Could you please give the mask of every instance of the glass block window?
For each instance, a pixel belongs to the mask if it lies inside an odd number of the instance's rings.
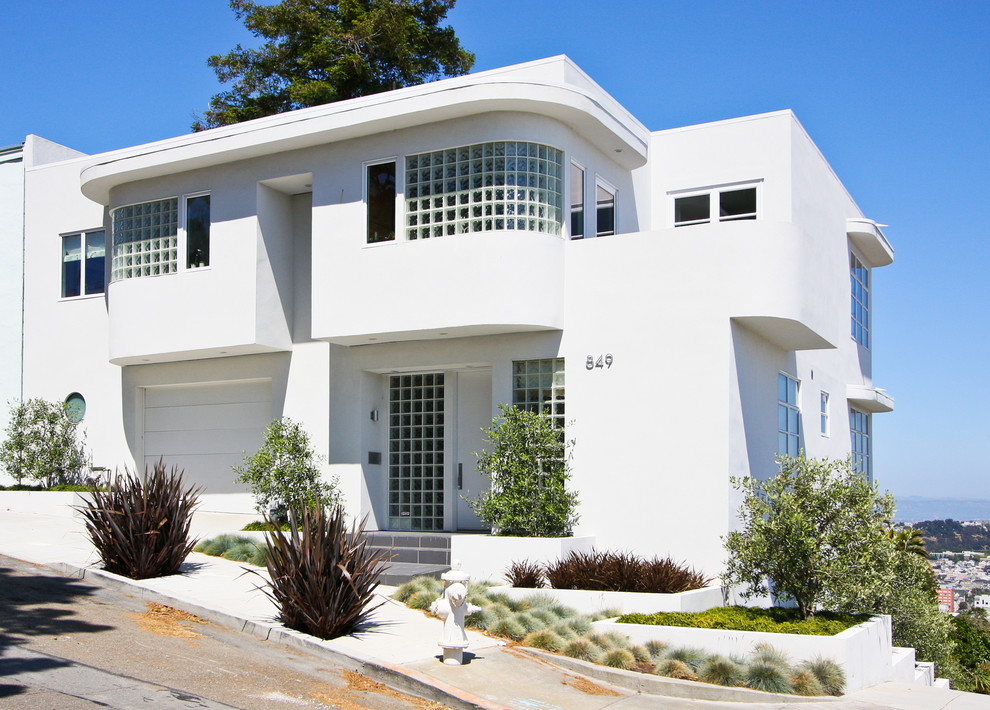
[[[522,230],[560,235],[563,218],[562,201],[563,177],[562,152],[556,148],[531,142],[495,141],[406,156],[406,237],[410,240],[496,230]]]
[[[389,529],[394,530],[414,530],[419,531],[444,530],[444,373],[425,374],[395,375],[389,378]]]
[[[564,358],[559,358],[513,361],[513,406],[533,412],[545,412],[553,417],[556,425],[563,430],[565,413]]]
[[[850,409],[850,426],[852,462],[855,469],[866,475],[868,479],[872,481],[870,437],[871,419],[869,414],[855,409]]]
[[[798,396],[799,386],[798,380],[783,373],[778,373],[778,454],[794,457],[798,456],[800,451],[801,420]]]
[[[869,348],[869,326],[870,272],[854,254],[850,254],[851,294],[851,334],[854,339],[865,347]]]
[[[177,229],[178,225],[178,197],[121,207],[112,212],[113,232],[113,247],[111,281],[173,273],[177,272],[178,258]]]

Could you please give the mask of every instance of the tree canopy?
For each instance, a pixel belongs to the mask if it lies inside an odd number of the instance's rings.
[[[255,36],[266,40],[259,49],[247,49],[239,45],[225,55],[213,55],[206,60],[222,84],[233,83],[229,89],[212,97],[208,111],[191,126],[197,131],[293,110],[371,94],[465,73],[473,66],[474,55],[462,48],[451,26],[439,26],[457,0],[286,0],[271,6],[245,0],[229,0],[236,15]]]
[[[25,477],[50,487],[61,484],[81,484],[87,460],[83,444],[77,431],[78,423],[70,418],[63,403],[37,399],[30,399],[12,406],[8,425],[5,431],[5,439],[0,446],[0,465],[20,484]]]

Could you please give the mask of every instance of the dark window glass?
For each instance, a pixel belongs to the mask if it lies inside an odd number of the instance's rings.
[[[203,195],[187,198],[186,203],[187,262],[187,268],[207,267],[210,262],[210,195]]]
[[[602,236],[614,235],[615,231],[615,195],[601,186],[597,186],[596,194],[597,208],[597,213],[596,236]]]
[[[583,169],[573,164],[571,166],[571,184],[570,188],[571,210],[571,217],[570,234],[572,239],[584,238],[584,200],[585,196],[584,179],[585,174]]]
[[[75,297],[81,295],[81,270],[82,264],[81,235],[77,234],[69,236],[62,237],[62,285],[61,294],[63,298]]]
[[[86,295],[103,293],[105,289],[105,232],[101,231],[92,232],[85,235],[85,286],[84,290]]]
[[[708,194],[679,198],[675,199],[675,213],[674,220],[675,226],[683,226],[691,224],[706,222],[710,219],[710,198]]]
[[[367,239],[368,243],[374,243],[394,240],[395,234],[396,164],[391,162],[367,166],[367,194],[368,226]]]
[[[747,219],[751,220],[756,219],[756,188],[748,188],[740,190],[728,191],[720,193],[720,221],[742,220]]]

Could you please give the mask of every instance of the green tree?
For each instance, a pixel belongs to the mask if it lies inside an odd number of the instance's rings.
[[[576,520],[577,495],[566,488],[570,473],[565,442],[561,432],[550,415],[544,412],[532,412],[501,404],[500,415],[485,432],[492,449],[477,452],[478,468],[492,479],[490,489],[470,504],[481,520],[488,524],[495,534],[535,537],[558,537],[568,535]]]
[[[77,430],[79,425],[67,416],[64,404],[35,398],[15,404],[11,407],[10,420],[5,431],[6,438],[0,446],[0,465],[20,484],[25,478],[36,481],[47,487],[63,484],[78,484],[82,482],[84,469],[87,463],[82,436]]]
[[[918,555],[925,559],[929,558],[924,537],[922,531],[911,528],[907,528],[898,530],[888,524],[887,533],[888,537],[894,544],[897,549],[906,552]]]
[[[457,0],[286,0],[271,6],[245,0],[229,0],[236,15],[255,36],[266,40],[259,49],[246,49],[239,45],[225,55],[213,55],[206,60],[222,84],[234,83],[229,89],[214,96],[204,117],[191,126],[197,131],[288,111],[381,92],[470,71],[475,55],[463,49],[451,26],[439,26]]]
[[[885,595],[892,582],[889,572],[895,551],[885,533],[885,523],[894,513],[893,495],[882,495],[847,461],[782,457],[779,461],[780,473],[769,480],[733,479],[733,484],[744,493],[739,528],[723,538],[730,556],[723,577],[725,584],[746,584],[745,597],[770,593],[771,589],[779,597],[793,599],[804,618],[811,617],[818,606],[836,610],[867,606],[867,602]]]
[[[281,523],[287,520],[290,506],[298,511],[299,506],[311,506],[322,505],[327,511],[341,503],[337,479],[324,480],[319,467],[321,458],[316,456],[312,449],[309,436],[297,422],[285,417],[273,420],[266,430],[264,441],[258,451],[251,455],[245,455],[243,466],[235,466],[236,482],[249,484],[256,500],[257,510],[263,514],[270,514]]]

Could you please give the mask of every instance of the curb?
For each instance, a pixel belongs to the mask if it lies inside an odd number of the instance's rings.
[[[356,657],[328,647],[319,639],[285,627],[277,623],[265,623],[242,618],[226,612],[206,607],[147,588],[137,580],[132,580],[102,570],[65,563],[50,563],[38,566],[46,567],[63,576],[84,579],[98,586],[128,594],[144,600],[162,604],[187,612],[223,627],[248,634],[266,641],[324,658],[342,668],[359,673],[394,690],[423,699],[441,703],[457,710],[512,710],[508,707],[484,699],[418,671],[387,663],[378,659]]]

